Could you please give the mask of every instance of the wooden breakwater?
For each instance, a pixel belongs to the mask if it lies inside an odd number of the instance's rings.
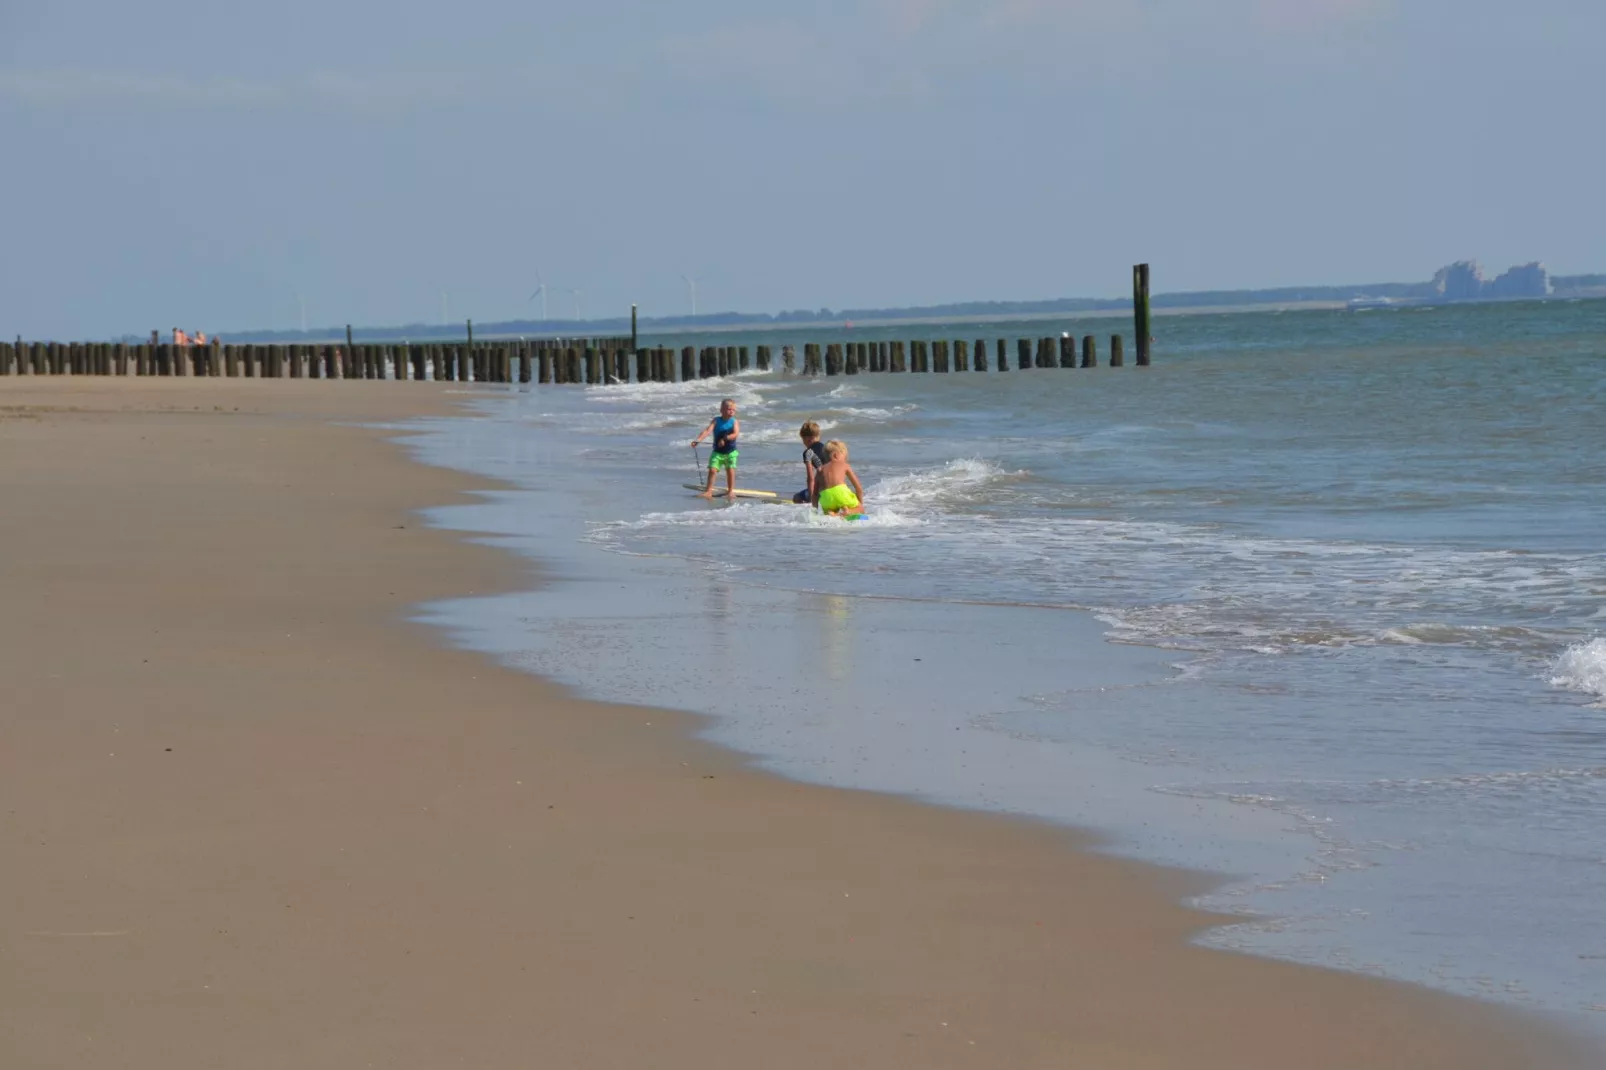
[[[830,376],[887,373],[963,373],[1099,367],[1099,338],[1064,335],[1060,337],[846,342],[797,346],[705,346],[630,348],[628,339],[557,345],[542,341],[499,341],[467,343],[245,344],[174,345],[166,344],[24,342],[0,343],[0,375],[147,376],[444,381],[492,383],[586,384],[683,381],[729,375],[749,370]],[[1106,363],[1113,368],[1125,365],[1125,343],[1118,333],[1110,337]],[[1147,347],[1139,345],[1136,364],[1148,364]]]
[[[354,342],[348,326],[346,343],[228,344],[191,345],[159,343],[84,343],[28,342],[0,343],[0,375],[180,376],[246,378],[377,379],[496,383],[589,384],[686,381],[776,368],[774,346],[638,347],[633,307],[630,337],[576,340],[474,340],[470,321],[464,343]],[[990,350],[988,339],[857,341],[802,345],[801,360],[795,346],[780,346],[779,369],[782,373],[827,376],[887,373],[1008,372],[1013,348],[1014,370],[1099,367],[1098,338],[1063,333],[1058,337],[994,339]],[[1136,365],[1150,365],[1149,265],[1132,269]],[[1123,336],[1114,333],[1109,339],[1108,366],[1125,365]]]

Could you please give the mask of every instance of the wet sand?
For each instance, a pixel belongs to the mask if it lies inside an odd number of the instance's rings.
[[[407,615],[419,602],[538,583],[517,557],[421,526],[411,510],[454,501],[474,488],[465,476],[412,464],[384,434],[350,424],[454,411],[449,387],[410,383],[0,379],[0,1037],[0,1064],[9,1068],[688,1067],[1548,1067],[1600,1065],[1548,1024],[1495,1007],[1372,979],[1189,947],[1186,937],[1211,919],[1175,904],[1205,879],[1087,853],[1069,831],[779,780],[691,737],[691,716],[578,701],[549,683],[450,648]]]

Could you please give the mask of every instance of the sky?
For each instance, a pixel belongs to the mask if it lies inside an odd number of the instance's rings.
[[[1133,262],[1152,262],[1155,291],[1424,280],[1447,261],[1477,257],[1493,272],[1538,258],[1559,274],[1606,270],[1606,138],[1600,137],[1606,4],[1593,0],[828,0],[782,5],[750,0],[453,0],[285,0],[248,6],[200,0],[0,0],[0,337],[98,339],[180,326],[208,331],[393,324],[539,317],[544,282],[551,317],[687,314],[694,283],[699,312],[905,306],[953,301],[1123,295]]]

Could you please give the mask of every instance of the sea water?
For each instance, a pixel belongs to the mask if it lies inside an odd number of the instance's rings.
[[[1153,368],[998,370],[991,340],[1069,332],[1107,337],[1122,321],[952,324],[662,338],[663,344],[775,345],[888,339],[988,339],[993,371],[805,378],[758,372],[692,383],[498,389],[475,395],[475,417],[432,422],[413,443],[423,459],[505,479],[517,487],[433,516],[529,553],[558,579],[538,591],[431,606],[426,615],[460,639],[599,698],[710,713],[710,734],[785,775],[1063,821],[1102,831],[1110,849],[1223,874],[1201,904],[1242,918],[1201,938],[1215,945],[1385,975],[1601,1022],[1606,1016],[1606,301],[1159,318]],[[727,395],[741,407],[741,484],[790,493],[804,482],[796,427],[807,418],[846,443],[867,491],[868,521],[850,525],[789,505],[698,501],[681,484],[703,478],[690,442]]]

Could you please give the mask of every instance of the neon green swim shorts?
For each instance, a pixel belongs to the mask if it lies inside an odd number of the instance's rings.
[[[735,470],[738,466],[738,457],[739,451],[735,450],[726,453],[715,453],[711,454],[708,467],[711,471],[728,470]]]
[[[861,505],[860,501],[849,487],[845,485],[838,485],[822,490],[819,497],[819,507],[822,512],[833,513],[840,511],[856,511]]]

